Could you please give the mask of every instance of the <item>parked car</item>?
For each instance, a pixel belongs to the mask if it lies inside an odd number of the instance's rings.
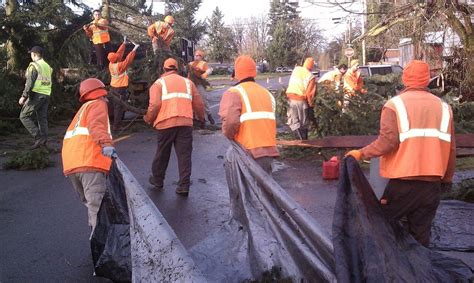
[[[359,66],[359,70],[360,70],[362,76],[365,77],[376,75],[384,75],[394,73],[400,73],[404,70],[401,66],[397,65],[365,65],[363,66]]]
[[[285,73],[289,72],[292,72],[293,70],[292,68],[286,67],[278,67],[274,70],[277,72]]]

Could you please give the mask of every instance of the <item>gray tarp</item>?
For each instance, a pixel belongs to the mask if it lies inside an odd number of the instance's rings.
[[[295,283],[302,280],[314,282],[335,282],[334,267],[334,258],[332,252],[332,245],[329,236],[309,214],[287,194],[273,178],[269,175],[244,151],[234,142],[227,153],[225,164],[226,174],[229,189],[231,210],[231,220],[227,223],[217,232],[195,246],[191,251],[196,262],[210,282],[239,282],[246,279],[261,279],[263,273],[271,271],[271,278],[291,278]]]
[[[473,274],[471,269],[459,259],[455,259],[423,247],[398,223],[389,223],[384,216],[381,206],[357,161],[351,157],[347,157],[341,164],[340,178],[333,223],[333,240],[338,282],[468,282],[473,279]]]
[[[207,282],[178,238],[163,216],[122,161],[117,158],[116,162],[119,169],[122,174],[123,182],[126,190],[130,221],[131,252],[132,264],[132,282]]]

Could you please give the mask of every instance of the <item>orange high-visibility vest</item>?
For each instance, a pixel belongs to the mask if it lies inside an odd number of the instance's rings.
[[[424,176],[436,176],[443,177],[446,172],[450,155],[451,139],[452,116],[452,112],[448,104],[444,102],[439,98],[426,91],[407,91],[389,100],[384,106],[389,108],[396,112],[398,122],[399,138],[400,143],[398,149],[388,154],[381,157],[380,174],[386,178],[398,178]]]
[[[111,76],[111,81],[110,85],[113,87],[128,87],[129,82],[129,78],[126,69],[124,72],[120,73],[118,67],[118,62],[116,63],[110,63],[109,65],[109,69]]]
[[[163,40],[163,41],[167,43],[170,41],[174,34],[174,31],[171,26],[167,25],[169,26],[165,27],[165,22],[161,21],[157,21],[156,23],[155,21],[155,30],[158,36],[160,36]]]
[[[192,97],[191,86],[191,82],[190,80],[177,75],[171,75],[158,79],[155,83],[161,83],[162,94],[161,98],[162,104],[159,112],[154,124],[155,125],[162,121],[175,117],[184,117],[188,118],[193,119]],[[184,87],[174,92],[168,92],[168,88],[167,85],[172,85],[176,86],[182,84],[179,80],[184,80]]]
[[[102,150],[101,146],[92,140],[87,127],[89,109],[93,106],[94,103],[106,103],[99,100],[93,100],[87,102],[83,105],[75,116],[68,128],[63,141],[62,155],[63,167],[63,171],[66,176],[69,172],[77,168],[84,167],[88,167],[100,169],[109,172],[112,161],[111,158],[102,155],[101,150]],[[110,124],[109,126],[109,135],[110,133]]]
[[[272,94],[264,88],[253,82],[245,82],[231,88],[230,90],[236,90],[240,95],[242,106],[242,110],[240,118],[240,127],[238,132],[235,137],[235,141],[242,145],[245,149],[252,149],[262,147],[276,146],[276,131],[275,108],[275,100]]]
[[[99,28],[95,25],[90,25],[93,35],[92,33],[92,38],[93,44],[101,44],[106,43],[110,41],[110,36],[108,30],[109,29],[101,29]],[[100,19],[96,24],[104,26],[108,26],[108,21],[105,19]],[[95,24],[95,21],[92,21],[91,24]]]
[[[286,93],[290,93],[295,94],[299,96],[304,96],[309,83],[311,79],[315,78],[314,77],[310,71],[304,67],[298,66],[293,70],[293,71],[290,78],[288,87]]]

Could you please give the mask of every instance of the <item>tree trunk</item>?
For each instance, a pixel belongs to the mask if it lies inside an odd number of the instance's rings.
[[[102,16],[106,19],[110,21],[110,15],[109,0],[102,0]]]
[[[465,76],[463,82],[461,82],[461,92],[463,95],[463,101],[474,101],[474,44],[474,34],[471,34],[468,38],[464,44],[464,49],[466,58],[465,65]]]
[[[6,43],[7,57],[8,58],[7,63],[7,73],[11,73],[19,70],[18,62],[18,52],[17,48],[15,44],[11,39],[11,38],[15,38],[14,36],[16,32],[15,28],[14,27],[10,27],[9,26],[8,31],[9,38]],[[5,10],[7,19],[13,15],[17,9],[18,5],[16,0],[7,0]]]

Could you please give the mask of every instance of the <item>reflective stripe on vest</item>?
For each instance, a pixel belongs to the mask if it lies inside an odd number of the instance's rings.
[[[87,136],[89,135],[89,131],[87,127],[81,127],[80,124],[83,114],[88,106],[92,103],[96,101],[97,100],[91,100],[93,101],[86,102],[81,109],[79,115],[78,119],[72,130],[67,131],[64,137],[65,140],[77,136],[81,135],[85,135]],[[110,125],[109,121],[108,124],[108,133],[111,137]]]
[[[110,37],[108,29],[101,29],[96,25],[100,25],[107,26],[100,23],[101,19],[96,24],[94,20],[90,23],[93,24],[91,28],[93,33],[92,38],[94,44],[100,44],[105,43],[110,41]]]
[[[42,94],[49,95],[51,94],[52,78],[52,70],[50,66],[42,59],[39,60],[35,62],[30,62],[30,66],[33,65],[37,71],[38,74],[33,86],[32,91],[38,93]]]
[[[244,102],[246,110],[246,112],[241,115],[240,118],[240,122],[242,123],[246,121],[252,120],[265,119],[275,120],[275,106],[276,108],[275,100],[272,94],[267,91],[268,94],[271,99],[273,112],[259,111],[253,112],[250,103],[247,92],[245,90],[242,86],[238,85],[233,88],[237,89],[241,96]]]
[[[127,76],[127,72],[126,69],[123,73],[119,73],[118,67],[118,63],[111,63],[112,68],[113,72],[113,74],[111,71],[111,76],[115,79],[119,79],[125,76],[126,74]]]
[[[190,81],[187,79],[183,79],[185,80],[186,88],[187,93],[178,92],[174,92],[168,93],[165,81],[165,80],[161,78],[157,80],[162,86],[162,101],[175,98],[183,98],[188,99],[192,101],[191,86]]]
[[[410,138],[421,137],[425,137],[438,138],[442,140],[447,142],[451,142],[451,136],[448,132],[450,117],[449,106],[444,102],[440,101],[442,108],[442,117],[439,129],[432,128],[410,129],[410,127],[407,113],[406,108],[400,96],[395,96],[392,100],[395,106],[400,125],[400,132],[399,136],[400,142],[402,142]]]

